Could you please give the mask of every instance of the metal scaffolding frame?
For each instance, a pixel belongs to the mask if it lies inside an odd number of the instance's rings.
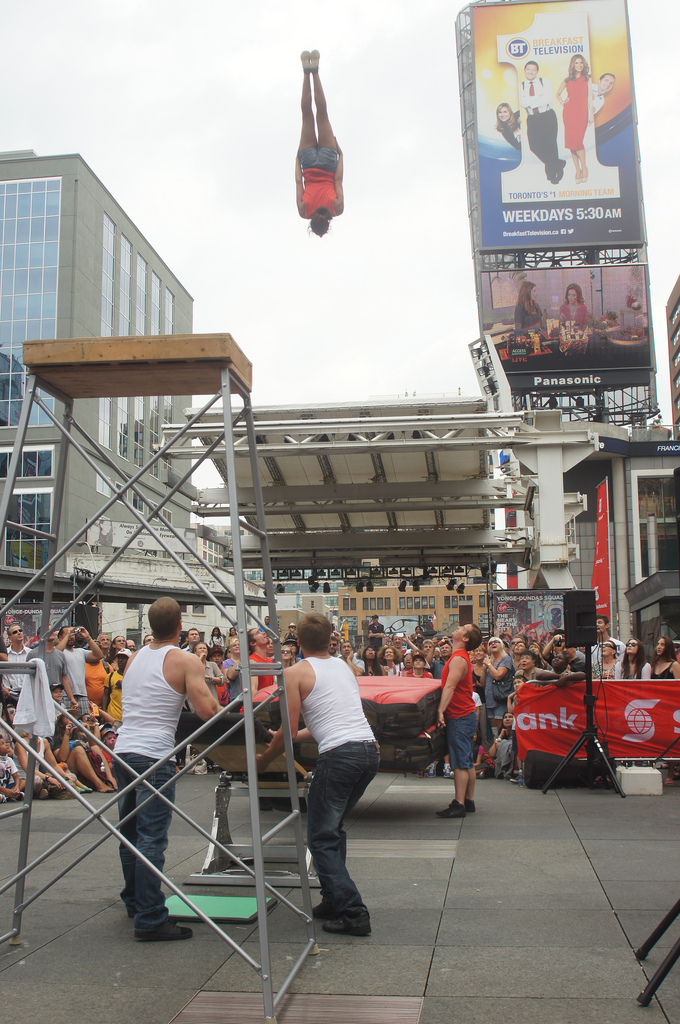
[[[37,750],[36,736],[27,743],[13,727],[3,723],[3,728],[28,754],[24,804],[0,813],[0,819],[22,814],[17,871],[0,889],[0,894],[14,887],[15,892],[12,926],[0,939],[19,945],[23,911],[56,882],[113,835],[256,971],[262,982],[264,1022],[276,1024],[276,1010],[308,955],[318,954],[312,919],[311,898],[290,729],[278,632],[265,627],[258,603],[246,601],[240,531],[233,530],[233,588],[228,586],[163,514],[162,508],[220,443],[223,447],[230,509],[240,509],[234,450],[236,425],[245,425],[255,499],[255,515],[232,517],[260,544],[268,615],[276,622],[275,597],[257,459],[249,381],[232,358],[233,350],[245,361],[229,336],[194,336],[192,341],[229,339],[222,352],[213,344],[210,369],[220,388],[185,424],[189,431],[209,409],[222,405],[222,432],[155,505],[139,488],[139,482],[161,459],[172,457],[173,444],[187,432],[183,429],[157,449],[132,475],[128,475],[77,421],[73,413],[74,398],[80,395],[79,376],[88,397],[94,397],[92,367],[107,384],[101,396],[111,396],[111,374],[102,374],[95,349],[103,343],[119,342],[120,355],[111,359],[123,380],[132,363],[136,392],[129,391],[130,381],[119,386],[124,394],[186,393],[187,373],[173,373],[175,391],[171,393],[167,374],[159,385],[157,355],[148,358],[149,373],[144,373],[144,345],[158,346],[159,338],[88,339],[80,345],[91,346],[91,362],[86,351],[76,363],[61,359],[59,380],[69,379],[68,387],[57,386],[47,357],[43,372],[23,353],[30,370],[4,491],[0,499],[0,537],[7,529],[48,540],[48,558],[35,577],[0,608],[0,615],[6,613],[40,577],[44,581],[39,653],[43,654],[50,631],[62,623],[141,532],[146,530],[230,625],[235,625],[245,652],[249,621],[264,630],[275,644],[274,664],[242,663],[243,692],[142,775],[137,775],[112,751],[112,756],[134,778],[124,789],[112,794],[98,809],[66,781],[64,785],[88,812],[88,816],[42,854],[28,861],[35,766],[50,767]],[[257,962],[128,841],[106,815],[122,795],[141,784],[150,792],[145,802],[159,798],[242,872],[250,876],[256,892],[260,956]],[[252,867],[163,795],[167,784],[155,789],[147,777],[230,713],[223,733],[186,764],[175,780],[190,770],[193,764],[240,730],[244,730],[252,843]],[[52,519],[47,532],[10,521],[8,514],[33,405],[39,407],[61,433]],[[280,793],[289,797],[292,811],[263,835],[260,814],[256,761],[256,743],[251,678],[267,674],[275,676],[278,686],[265,702],[280,699],[288,784]],[[87,584],[56,622],[50,618],[56,565],[92,522],[107,512],[119,500],[138,524],[134,532]],[[111,493],[94,518],[58,548],[58,539],[69,449],[76,451],[110,489]],[[270,960],[267,899],[272,896],[300,919],[306,935],[300,954],[275,994]],[[266,878],[264,846],[288,826],[293,830],[303,908],[297,907]],[[24,884],[30,872],[96,820],[108,831],[35,892],[26,897]],[[235,614],[210,591],[158,532],[152,520],[171,533],[184,551],[201,565],[235,604]],[[30,686],[35,686],[35,662],[0,665],[0,672],[27,672]],[[38,388],[64,403],[60,418],[40,396]],[[143,503],[141,511],[133,501],[135,497]],[[234,395],[243,405],[234,408]],[[136,345],[132,359],[129,341]],[[96,744],[97,737],[84,730]],[[77,721],[62,709],[68,720]]]

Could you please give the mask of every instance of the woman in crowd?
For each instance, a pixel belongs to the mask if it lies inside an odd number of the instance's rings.
[[[210,641],[210,647],[221,646],[223,639],[223,635],[219,627],[220,626],[215,626],[211,632]]]
[[[668,637],[662,636],[657,641],[651,664],[651,679],[676,679],[680,678],[680,665],[676,659],[676,649],[674,643]]]
[[[519,668],[519,661],[523,652],[529,647],[525,637],[522,635],[518,635],[511,641],[511,652],[514,666],[516,670]]]
[[[198,657],[203,666],[206,684],[212,696],[219,702],[219,697],[218,688],[221,689],[224,684],[224,678],[219,666],[208,658],[208,645],[202,641],[198,641],[195,646],[193,653]]]
[[[617,648],[615,644],[610,640],[603,642],[600,648],[600,657],[593,666],[593,674],[594,678],[611,679],[616,679],[616,667],[618,663]]]
[[[537,655],[537,667],[544,670],[547,666],[547,663],[543,656],[542,648],[539,642],[534,640],[529,643],[529,649]]]
[[[51,772],[46,771],[39,763],[35,761],[34,772],[34,797],[41,799],[59,795],[71,796],[62,784],[65,777],[71,782],[75,782],[75,776],[70,773],[66,774],[58,765],[48,744],[41,738],[37,739],[37,753],[45,759],[51,767]],[[20,790],[25,791],[25,785],[28,755],[22,744],[16,743],[14,747],[14,756],[17,766]],[[31,740],[28,732],[19,731],[19,735],[27,742]]]
[[[228,689],[228,695],[226,691],[223,700],[229,703],[235,699],[242,690],[242,683],[240,661],[240,642],[237,635],[229,639],[227,643],[226,658],[222,665]]]
[[[407,676],[411,672],[413,665],[413,655],[410,651],[406,651],[403,656],[401,668],[401,676]]]
[[[485,691],[487,715],[492,731],[496,735],[502,724],[502,719],[507,707],[507,698],[512,690],[512,683],[515,671],[512,659],[506,651],[501,639],[497,637],[491,637],[487,645],[488,653],[483,663],[486,669]]]
[[[389,676],[399,676],[399,671],[398,658],[397,653],[394,647],[390,645],[384,645],[378,652],[378,660],[383,670],[383,674]]]
[[[89,748],[86,735],[75,730],[73,724],[61,716],[56,723],[54,736],[51,742],[55,760],[60,763],[65,763],[70,771],[75,773],[81,783],[99,792],[112,792],[116,787],[112,779],[105,782],[100,772],[96,772],[88,755]],[[88,730],[90,725],[86,723]]]
[[[581,54],[574,54],[570,60],[567,77],[561,83],[555,95],[563,106],[563,119],[565,131],[565,147],[570,150],[575,168],[575,182],[585,184],[588,179],[584,141],[586,129],[594,120],[592,91],[589,84],[590,76],[589,66]]]
[[[626,645],[623,659],[615,665],[615,679],[651,679],[652,668],[647,661],[644,647],[638,639],[632,638]]]
[[[500,103],[496,109],[496,129],[509,144],[519,151],[521,147],[521,124],[519,111],[513,112],[511,105],[507,103]]]
[[[288,643],[285,643],[281,648],[282,664],[284,669],[293,666],[296,660],[296,655],[295,648]]]
[[[369,676],[383,676],[383,671],[379,662],[376,649],[369,646],[364,648],[361,657],[365,665],[364,675]]]
[[[523,335],[530,331],[540,331],[543,323],[543,313],[541,308],[532,296],[533,291],[536,286],[535,283],[525,280],[520,287],[517,304],[514,311],[515,329],[516,334]]]

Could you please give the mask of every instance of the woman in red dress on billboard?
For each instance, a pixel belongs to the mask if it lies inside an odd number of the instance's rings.
[[[301,104],[302,112],[302,132],[296,160],[296,199],[299,215],[309,220],[311,230],[321,238],[327,232],[332,218],[344,212],[344,198],[342,185],[343,171],[343,156],[329,121],[325,96],[319,77],[319,51],[302,51],[301,58],[304,73]],[[314,85],[314,98],[316,106],[316,126],[312,105],[312,77]]]
[[[575,181],[584,184],[588,179],[588,170],[585,157],[584,139],[585,131],[594,120],[592,92],[589,86],[590,76],[589,67],[582,55],[576,54],[570,60],[567,77],[561,83],[556,94],[563,107],[563,119],[565,130],[565,146],[570,150],[576,171]],[[562,97],[566,91],[566,97]]]

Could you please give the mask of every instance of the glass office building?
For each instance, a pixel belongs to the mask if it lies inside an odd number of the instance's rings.
[[[22,348],[26,340],[192,332],[192,298],[80,155],[41,157],[30,151],[0,154],[0,481],[6,477],[14,432],[20,414],[26,379]],[[178,418],[191,399],[160,396],[150,398],[109,398],[76,401],[76,418],[101,445],[108,450],[124,471],[130,472],[148,457],[150,446],[158,444],[162,422]],[[48,531],[52,520],[54,476],[60,436],[46,414],[34,409],[10,512],[10,521]],[[91,518],[110,490],[91,468],[70,452],[61,531],[64,537],[72,535],[85,519]],[[47,556],[47,542],[22,531],[8,528],[3,539],[2,563],[9,567],[40,568]],[[188,501],[180,496],[168,508],[176,525],[189,525]],[[164,493],[161,473],[151,485],[150,501]],[[108,514],[118,521],[129,521],[129,513],[119,504]],[[51,409],[56,412],[54,399],[42,395]]]

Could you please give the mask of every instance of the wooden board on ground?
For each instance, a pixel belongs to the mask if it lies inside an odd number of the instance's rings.
[[[23,347],[23,360],[30,373],[72,398],[215,394],[221,386],[221,370],[228,367],[238,383],[249,392],[252,386],[252,364],[228,333],[215,334],[169,335],[123,337],[66,339],[27,341]]]

